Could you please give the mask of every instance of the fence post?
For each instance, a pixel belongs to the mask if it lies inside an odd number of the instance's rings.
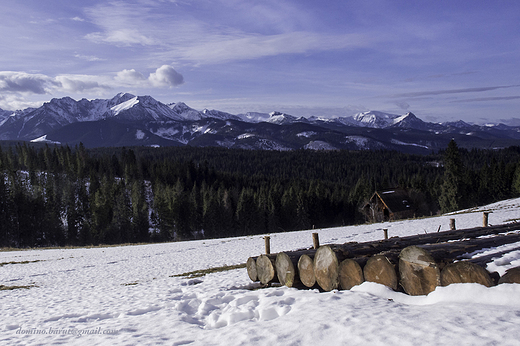
[[[267,255],[270,254],[270,236],[266,236],[264,237],[265,243],[265,252]]]
[[[384,233],[384,239],[387,240],[388,238],[388,229],[383,229]]]
[[[490,212],[483,212],[483,227],[488,227],[489,213]]]
[[[455,219],[450,219],[450,230],[456,230],[455,221]]]
[[[319,244],[319,237],[318,233],[312,233],[313,243],[313,247],[314,249],[318,249],[320,245]]]

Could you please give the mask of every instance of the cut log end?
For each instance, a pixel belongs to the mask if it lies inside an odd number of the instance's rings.
[[[427,251],[416,246],[409,246],[401,251],[399,258],[399,269],[400,283],[407,294],[414,295],[426,295],[435,290],[435,289],[440,283],[440,271],[438,266],[435,261]]]
[[[258,279],[257,270],[256,261],[253,257],[249,257],[246,263],[247,272],[249,277],[252,281],[257,281]]]
[[[489,287],[493,286],[493,282],[488,272],[483,268],[473,263],[466,261],[460,261],[448,265],[442,270],[441,275],[441,282],[442,286],[447,286],[454,283],[478,283],[483,285]]]
[[[276,271],[279,281],[282,285],[286,285],[288,287],[293,287],[297,280],[296,269],[291,259],[286,253],[282,252],[276,256]]]
[[[388,258],[382,255],[375,255],[370,258],[367,262],[363,270],[364,277],[366,281],[374,282],[382,284],[393,289],[393,290],[397,290],[398,282],[396,271],[394,266],[388,259]]]
[[[275,268],[274,259],[271,258],[265,255],[261,255],[256,260],[258,280],[263,284],[268,284],[274,281],[276,276]]]
[[[340,263],[339,268],[339,284],[340,288],[346,290],[350,290],[351,288],[364,282],[364,278],[363,271],[360,265],[355,261],[351,259],[346,259]]]
[[[313,262],[314,268],[314,273],[316,277],[316,281],[321,288],[325,291],[330,291],[334,289],[338,288],[338,268],[339,266],[337,257],[333,250],[328,246],[322,246],[317,249]]]
[[[309,255],[305,255],[300,256],[297,266],[298,266],[299,277],[302,284],[309,288],[314,286],[316,283],[316,277],[314,272],[313,259]]]
[[[516,267],[508,270],[506,272],[500,279],[498,282],[499,284],[508,283],[515,283],[520,284],[520,267]]]

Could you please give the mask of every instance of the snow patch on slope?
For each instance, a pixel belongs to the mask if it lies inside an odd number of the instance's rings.
[[[303,147],[305,148],[303,149],[318,150],[337,150],[337,148],[330,144],[324,141],[318,141],[320,140],[316,141],[311,141]]]
[[[139,103],[139,101],[138,97],[135,97],[127,101],[121,103],[117,105],[112,107],[111,110],[112,111],[114,116],[116,116],[121,112],[125,110],[127,110]]]

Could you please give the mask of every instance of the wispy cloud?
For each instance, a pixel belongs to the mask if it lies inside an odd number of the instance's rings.
[[[101,30],[87,34],[85,38],[96,43],[111,44],[117,46],[131,46],[138,45],[150,50],[150,54],[163,61],[180,61],[193,65],[205,64],[226,63],[231,61],[248,60],[284,54],[300,54],[312,51],[325,51],[364,47],[374,42],[374,38],[363,34],[353,33],[323,33],[306,29],[302,22],[309,16],[287,4],[267,6],[261,3],[250,5],[222,0],[220,4],[232,10],[233,15],[228,15],[230,24],[224,25],[215,23],[209,18],[200,19],[189,16],[185,17],[170,9],[165,11],[169,14],[159,13],[153,1],[143,4],[131,4],[119,2],[111,2],[86,9],[87,16]],[[215,14],[223,17],[223,10]],[[207,6],[216,6],[209,2]],[[160,25],[163,30],[157,30]],[[293,17],[300,18],[294,21]]]
[[[519,99],[520,99],[520,96],[505,96],[501,97],[487,97],[479,98],[467,99],[450,101],[450,103],[457,103],[476,102],[496,101],[512,100]]]
[[[79,59],[80,59],[93,62],[94,61],[104,61],[107,59],[100,58],[96,56],[89,55],[75,54],[74,56]]]
[[[499,86],[479,87],[458,89],[438,90],[423,91],[417,92],[401,93],[397,94],[387,95],[387,97],[393,98],[418,97],[451,94],[470,93],[491,91],[499,89],[504,89],[509,88],[520,87],[520,85],[507,85],[505,86]]]

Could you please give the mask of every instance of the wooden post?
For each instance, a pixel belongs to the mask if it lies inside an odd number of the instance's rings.
[[[264,237],[265,243],[265,252],[267,255],[270,254],[270,236],[266,236]]]
[[[384,233],[384,239],[387,240],[388,238],[388,229],[383,229]]]
[[[456,230],[455,221],[455,219],[450,219],[450,230]]]
[[[313,243],[313,247],[314,249],[318,249],[320,245],[319,244],[319,237],[318,233],[312,233]]]
[[[483,212],[483,227],[488,227],[489,213],[490,212]]]

